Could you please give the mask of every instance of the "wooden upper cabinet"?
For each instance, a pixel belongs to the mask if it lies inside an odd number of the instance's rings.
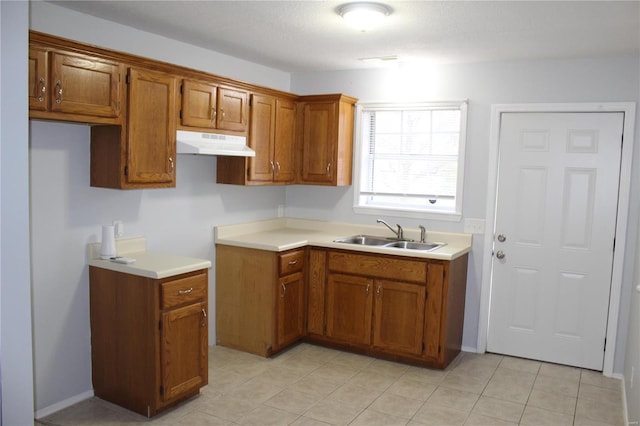
[[[251,104],[248,144],[256,153],[255,157],[248,157],[248,179],[251,181],[268,183],[273,181],[275,171],[274,152],[276,129],[276,100],[274,97],[256,94],[251,94]]]
[[[204,129],[214,129],[227,130],[235,132],[245,132],[247,127],[248,96],[246,91],[221,87],[213,82],[208,82],[183,79],[181,90],[182,94],[181,113],[181,126],[196,127]]]
[[[174,110],[177,82],[175,77],[161,72],[131,68],[128,77],[129,85],[128,89],[129,107],[127,120],[128,130],[128,163],[127,180],[131,183],[171,183],[175,186],[176,124]]]
[[[183,80],[181,89],[182,95],[181,124],[185,126],[209,128],[216,128],[216,112],[217,86],[213,84],[188,80]]]
[[[284,183],[292,183],[295,179],[296,129],[296,103],[290,100],[284,99],[276,99],[276,129],[274,150],[275,168],[275,172],[274,181]]]
[[[37,47],[31,47],[29,53],[29,105],[32,118],[50,118],[70,121],[116,123],[120,115],[120,103],[121,65],[114,61],[73,53],[69,53]]]
[[[341,186],[352,184],[352,174],[353,135],[356,99],[343,95],[318,95],[302,97],[302,153],[300,177],[300,183]]]
[[[125,189],[175,187],[176,123],[175,106],[177,79],[172,75],[161,72],[137,68],[129,68],[127,78],[128,91],[127,119],[125,126],[95,125],[91,127],[91,186]]]
[[[32,110],[46,110],[48,105],[48,98],[50,90],[47,90],[48,86],[47,80],[48,78],[48,65],[47,52],[45,49],[35,48],[29,48],[29,109]]]

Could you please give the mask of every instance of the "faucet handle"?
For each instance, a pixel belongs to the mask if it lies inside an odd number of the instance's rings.
[[[421,243],[425,243],[426,241],[426,229],[424,226],[420,225],[419,224],[419,228],[421,232],[420,237],[420,241]]]

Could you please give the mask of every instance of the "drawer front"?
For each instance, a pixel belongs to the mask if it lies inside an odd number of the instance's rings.
[[[420,283],[426,283],[427,273],[427,261],[421,261],[391,258],[391,257],[371,255],[362,255],[343,252],[329,252],[328,266],[331,271],[369,276],[379,278],[386,278],[396,280]]]
[[[161,308],[164,309],[192,302],[207,300],[207,275],[206,273],[161,283]]]
[[[302,271],[304,266],[304,258],[305,250],[297,250],[295,251],[289,252],[279,255],[279,270],[280,276],[288,275],[295,272]]]

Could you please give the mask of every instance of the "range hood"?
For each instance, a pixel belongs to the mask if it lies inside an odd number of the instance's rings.
[[[213,155],[214,156],[231,156],[254,157],[256,152],[246,145],[246,137],[211,133],[206,133],[178,130],[176,142],[177,142],[176,150],[177,154]]]

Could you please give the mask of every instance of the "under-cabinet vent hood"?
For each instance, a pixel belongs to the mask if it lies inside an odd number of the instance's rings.
[[[176,153],[181,154],[212,155],[217,156],[233,156],[254,157],[256,152],[246,145],[246,137],[220,134],[177,130],[177,140]]]

